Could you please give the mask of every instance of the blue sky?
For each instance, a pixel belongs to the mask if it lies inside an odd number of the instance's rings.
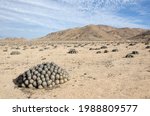
[[[75,27],[79,27],[91,24],[100,24],[113,26],[118,27],[122,27],[143,28],[150,29],[150,0],[0,0],[0,37],[17,37],[34,38],[43,36],[49,33]]]

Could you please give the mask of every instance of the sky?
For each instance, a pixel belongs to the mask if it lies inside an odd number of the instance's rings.
[[[150,0],[0,0],[0,38],[11,37],[35,38],[44,36],[49,33],[59,31],[70,28],[80,27],[91,24],[100,25],[108,25],[121,28],[122,27],[141,28],[150,29]]]

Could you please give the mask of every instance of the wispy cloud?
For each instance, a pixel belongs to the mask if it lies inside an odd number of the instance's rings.
[[[109,25],[117,27],[133,27],[146,28],[150,28],[149,24],[145,22],[146,13],[149,13],[147,7],[142,7],[140,4],[146,1],[146,2],[149,0],[0,0],[0,25],[2,29],[0,29],[0,31],[3,35],[14,36],[34,37],[40,36],[41,36],[50,32],[57,31],[64,29],[92,24],[102,24]],[[124,14],[119,12],[123,9],[127,12],[128,10],[128,15],[124,15]],[[128,8],[133,11],[136,15],[133,16],[130,12]],[[138,15],[140,16],[142,13],[142,17],[137,19]],[[36,36],[36,32],[37,33],[39,34]],[[141,9],[144,8],[144,10]],[[22,34],[17,34],[20,33]]]

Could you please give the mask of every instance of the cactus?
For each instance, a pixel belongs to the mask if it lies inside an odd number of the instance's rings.
[[[19,86],[17,87],[30,88],[34,88],[38,89],[47,88],[52,88],[56,86],[57,85],[62,84],[68,81],[69,79],[69,74],[63,69],[59,67],[59,66],[52,62],[53,63],[48,63],[49,62],[45,63],[39,64],[38,65],[32,68],[31,68],[23,73],[24,74],[19,75],[15,80],[17,80],[14,82],[16,82],[15,84]]]

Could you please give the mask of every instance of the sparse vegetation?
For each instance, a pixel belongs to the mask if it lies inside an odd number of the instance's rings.
[[[39,51],[45,51],[43,49],[39,49]]]
[[[137,44],[135,43],[130,43],[129,46],[133,46]]]
[[[125,58],[133,58],[135,54],[136,55],[140,53],[137,51],[132,51],[132,52],[126,55]]]
[[[132,54],[135,54],[133,55],[138,54],[140,53],[137,51],[132,51],[131,55]]]
[[[130,53],[126,55],[125,58],[133,58],[134,57],[133,54]]]
[[[100,54],[101,52],[102,51],[97,51],[96,54]]]
[[[117,96],[119,98],[142,98],[145,96],[149,96],[147,92],[149,89],[149,81],[148,83],[150,69],[149,64],[149,57],[150,49],[146,46],[150,46],[145,40],[138,42],[135,46],[131,45],[137,41],[131,40],[127,38],[137,33],[136,31],[128,30],[131,32],[125,31],[129,29],[123,28],[120,33],[118,28],[114,29],[111,27],[105,27],[101,32],[101,28],[91,28],[80,31],[73,30],[68,33],[66,29],[66,34],[57,35],[57,33],[50,36],[47,39],[43,38],[30,42],[17,44],[15,41],[14,44],[10,44],[6,43],[6,46],[0,46],[1,58],[0,66],[1,72],[1,84],[0,89],[1,97],[12,98],[30,98],[34,99],[45,98],[53,98],[54,95],[57,98],[100,98],[112,98]],[[72,78],[70,82],[67,82],[70,77],[68,79],[68,73],[56,64],[52,63],[41,63],[48,60],[54,60],[59,63],[63,66],[68,68],[69,73]],[[9,54],[13,51],[20,51],[21,55],[12,56]],[[15,77],[17,77],[14,81],[16,85],[13,88],[12,81]],[[99,34],[103,37],[96,36],[92,34],[96,31],[96,34]],[[57,87],[62,87],[54,91],[50,90]],[[74,41],[77,34],[79,36],[82,36],[77,38],[78,41]],[[23,91],[27,91],[32,93],[21,93]],[[43,88],[47,90],[35,90],[37,89],[41,89]],[[10,47],[15,47],[12,51]],[[139,88],[139,84],[144,85]],[[17,50],[16,47],[21,48]],[[131,95],[130,93],[137,93]],[[66,82],[66,84],[60,85]],[[25,89],[27,88],[33,88],[31,89]],[[35,65],[33,68],[31,66]],[[106,86],[109,84],[111,86]],[[126,86],[124,90],[124,85]],[[138,82],[137,84],[134,82]],[[11,92],[11,94],[7,93]],[[92,93],[92,95],[88,93]],[[143,38],[139,39],[142,40]],[[31,43],[33,44],[26,44]],[[128,44],[133,43],[130,45]],[[38,65],[35,64],[39,63]],[[30,69],[27,68],[31,67]],[[61,93],[66,92],[68,93]]]
[[[106,46],[102,46],[101,49],[106,49],[108,47]]]
[[[112,52],[118,52],[118,49],[113,49]]]
[[[149,49],[150,49],[150,46],[147,46],[144,48]]]
[[[7,52],[9,50],[5,49],[4,48],[3,52]]]
[[[91,48],[88,50],[100,50],[102,48]]]
[[[75,54],[79,52],[75,49],[71,49],[67,52],[70,54]]]
[[[149,42],[145,42],[145,45],[149,45]]]
[[[9,54],[12,55],[17,55],[22,54],[18,51],[13,51]]]
[[[29,48],[31,49],[35,49],[34,45],[33,47]]]
[[[108,50],[104,50],[104,53],[108,53],[109,51]]]
[[[18,47],[16,47],[16,50],[20,50],[20,48]]]
[[[42,58],[41,60],[46,60],[46,58]]]
[[[49,49],[49,47],[44,47],[45,50]]]

